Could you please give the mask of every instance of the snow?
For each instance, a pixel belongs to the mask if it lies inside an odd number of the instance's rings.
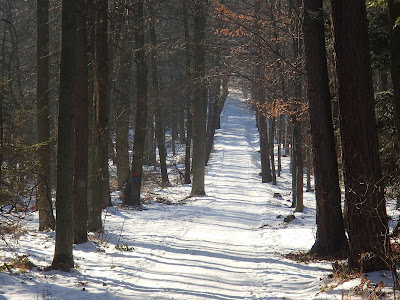
[[[330,292],[320,292],[320,288],[328,285],[327,277],[332,271],[331,263],[322,261],[303,263],[284,258],[283,255],[294,251],[307,251],[313,246],[315,235],[315,202],[313,193],[304,193],[305,210],[301,213],[295,213],[296,219],[288,224],[282,219],[292,213],[290,191],[289,158],[283,157],[283,173],[276,186],[261,183],[259,172],[258,133],[255,127],[255,117],[247,105],[233,94],[227,101],[222,114],[222,129],[217,131],[215,146],[206,174],[206,197],[186,198],[190,192],[190,185],[169,187],[155,192],[159,197],[168,199],[175,204],[169,205],[152,202],[146,204],[146,210],[138,211],[115,206],[104,211],[105,233],[90,234],[90,242],[74,246],[75,269],[70,272],[52,271],[46,272],[36,268],[22,273],[0,272],[0,299],[288,299],[342,299],[342,291],[346,292],[357,284],[353,282],[341,286]],[[54,251],[54,232],[37,232],[38,213],[31,213],[24,221],[25,232],[17,240],[10,237],[0,242],[0,261],[8,261],[17,254],[26,256],[38,266],[44,267],[51,264]],[[374,274],[380,281],[385,274]],[[282,198],[273,197],[274,193],[280,193]]]

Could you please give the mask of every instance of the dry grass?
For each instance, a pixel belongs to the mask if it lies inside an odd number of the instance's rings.
[[[4,272],[5,271],[12,272],[15,270],[21,273],[25,272],[28,270],[30,270],[36,266],[29,260],[27,255],[20,255],[22,256],[17,256],[10,261],[9,263],[5,262],[0,267],[0,271]]]

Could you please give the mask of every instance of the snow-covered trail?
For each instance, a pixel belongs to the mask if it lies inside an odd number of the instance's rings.
[[[108,208],[104,216],[105,233],[91,235],[91,241],[74,247],[75,269],[69,273],[57,271],[44,272],[33,270],[21,275],[9,275],[0,273],[0,299],[147,299],[175,299],[186,300],[215,299],[219,300],[236,299],[315,299],[319,290],[320,280],[331,271],[328,263],[314,263],[302,264],[283,258],[282,254],[293,251],[310,249],[314,241],[315,217],[314,195],[306,192],[304,197],[306,209],[303,213],[296,213],[296,219],[288,224],[283,222],[283,217],[291,213],[290,202],[290,178],[288,172],[289,158],[283,158],[283,172],[276,186],[261,183],[259,172],[258,134],[255,124],[255,116],[241,100],[228,99],[222,113],[222,127],[216,135],[215,146],[206,175],[206,196],[185,200],[186,204],[168,205],[151,202],[144,211],[136,211],[119,207]],[[54,232],[37,232],[37,212],[27,219],[27,232],[19,237],[14,246],[19,255],[27,255],[37,266],[47,266],[51,264],[54,248]],[[158,197],[181,200],[190,193],[190,186],[186,185],[157,191]],[[0,254],[11,256],[6,247],[0,245]],[[274,192],[282,193],[283,198],[273,198]],[[322,293],[318,299],[333,299]]]
[[[310,247],[309,237],[313,235],[310,229],[297,231],[301,234],[306,234],[308,243],[299,246],[284,248],[302,236],[288,236],[295,239],[288,242],[286,237],[275,229],[260,230],[260,226],[267,222],[278,227],[284,223],[276,218],[276,208],[281,206],[284,213],[288,213],[288,203],[281,199],[276,200],[272,197],[274,190],[282,192],[280,188],[260,183],[256,137],[255,118],[243,102],[236,100],[228,99],[222,115],[222,127],[216,136],[215,151],[212,155],[206,177],[206,196],[191,200],[184,206],[173,207],[160,222],[160,232],[153,234],[159,241],[149,240],[153,244],[151,252],[142,254],[148,257],[138,273],[132,275],[134,279],[134,288],[120,292],[127,298],[148,299],[281,299],[285,297],[290,300],[293,295],[298,299],[312,299],[318,290],[319,273],[309,276],[310,270],[316,271],[315,266],[303,267],[296,263],[284,259],[280,254],[295,250],[304,250]],[[269,213],[267,205],[273,205]],[[160,239],[162,229],[164,237]],[[148,231],[144,235],[152,235]],[[144,213],[151,214],[151,210]],[[136,243],[141,244],[137,239]]]
[[[150,288],[159,285],[159,290],[149,294],[142,294],[151,299],[243,299],[253,297],[253,285],[258,285],[257,278],[257,263],[261,259],[258,249],[261,245],[261,240],[257,240],[254,230],[260,225],[261,212],[263,205],[263,197],[256,190],[249,188],[257,184],[257,172],[252,154],[255,150],[250,143],[248,128],[255,124],[254,116],[249,113],[238,112],[243,109],[233,100],[229,100],[223,115],[222,129],[219,133],[216,140],[216,151],[212,157],[206,179],[206,188],[207,196],[196,199],[197,213],[184,222],[175,222],[176,235],[168,241],[162,254],[146,270],[142,270],[137,282],[144,287]]]

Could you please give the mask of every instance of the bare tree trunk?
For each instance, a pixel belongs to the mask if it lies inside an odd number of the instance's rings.
[[[185,83],[186,81],[185,89],[186,107],[187,117],[187,132],[186,136],[185,159],[185,184],[191,184],[191,155],[192,131],[192,124],[193,120],[192,115],[192,90],[190,84],[192,79],[191,66],[192,62],[191,55],[190,36],[189,29],[188,14],[188,10],[186,0],[182,0],[183,18],[184,27],[185,35],[185,69]]]
[[[205,82],[205,48],[204,44],[206,28],[206,19],[208,0],[195,0],[195,35],[194,42],[195,46],[194,57],[194,73],[196,81],[195,96],[193,107],[193,178],[191,195],[196,196],[205,195],[204,178],[205,180],[206,130],[207,90]]]
[[[39,230],[54,229],[55,223],[51,194],[51,170],[50,133],[50,127],[49,120],[50,116],[49,103],[49,27],[49,0],[38,0],[37,3],[37,119],[38,141],[38,157],[39,163],[37,179],[38,189],[37,200],[36,198],[39,215]],[[1,158],[0,167],[2,162]]]
[[[275,117],[273,117],[269,119],[269,132],[270,130],[269,139],[270,152],[271,164],[272,182],[273,186],[277,184],[277,180],[275,164],[274,146],[275,128]]]
[[[269,156],[270,148],[268,144],[268,131],[265,113],[264,111],[258,111],[260,110],[257,111],[258,117],[258,123],[260,138],[260,145],[261,167],[261,173],[262,181],[263,183],[267,183],[272,181],[272,176]],[[258,99],[265,99],[265,97],[261,97]]]
[[[101,215],[102,215],[102,208],[109,202],[108,177],[108,104],[108,59],[107,18],[108,0],[94,0],[95,4],[95,14],[96,18],[95,25],[95,56],[93,69],[94,79],[94,90],[95,112],[94,116],[96,132],[95,132],[93,157],[94,161],[93,177],[93,184],[91,194],[91,198],[88,199],[89,209],[88,230],[94,232],[103,230]]]
[[[293,125],[294,121],[292,119],[292,132],[293,130],[292,137],[291,160],[291,164],[292,184],[292,189],[291,187],[292,195],[292,201],[291,208],[295,208],[296,207],[297,199],[297,161],[296,149],[294,148],[298,145],[295,142],[294,133],[295,129],[295,125]]]
[[[59,106],[58,123],[57,171],[56,228],[55,252],[52,264],[52,268],[68,271],[74,267],[73,252],[74,205],[72,185],[73,187],[74,121],[74,89],[76,66],[76,34],[77,30],[76,26],[77,2],[66,0],[62,0],[62,40],[61,51],[60,74]]]
[[[278,147],[277,151],[278,155],[278,169],[277,174],[279,178],[281,176],[282,166],[282,162],[281,164],[282,158],[282,136],[283,124],[282,119],[283,121],[283,115],[279,115],[278,120]]]
[[[148,4],[151,21],[150,24],[150,36],[152,47],[152,49],[150,57],[152,57],[151,63],[152,73],[151,71],[152,78],[152,82],[155,98],[154,97],[155,120],[155,132],[159,154],[160,166],[162,181],[162,186],[166,186],[170,184],[168,176],[166,160],[167,152],[165,144],[165,131],[161,111],[161,107],[159,91],[159,87],[157,63],[157,54],[156,50],[157,46],[157,41],[156,36],[154,15],[153,9],[150,2]]]
[[[369,272],[389,268],[387,261],[390,257],[389,228],[382,182],[382,176],[379,157],[378,143],[374,105],[374,97],[368,35],[368,30],[365,1],[361,0],[348,1],[342,0],[331,1],[331,8],[335,41],[334,46],[336,54],[339,89],[340,118],[344,171],[344,179],[346,194],[346,204],[348,211],[349,261],[349,267],[354,268],[362,272]]]
[[[133,156],[130,176],[124,191],[124,205],[141,206],[140,194],[143,171],[143,160],[145,140],[147,113],[148,82],[147,80],[148,72],[146,59],[145,40],[144,0],[135,0],[134,2],[135,36],[136,59],[137,67],[137,99],[136,118]]]
[[[88,210],[87,200],[88,174],[88,72],[86,20],[87,13],[85,0],[78,0],[77,26],[77,56],[76,67],[77,71],[75,85],[75,113],[76,117],[75,124],[75,137],[74,160],[74,211],[75,215],[74,238],[74,243],[79,244],[87,241],[87,232]]]
[[[394,97],[393,98],[394,102],[395,114],[395,122],[397,134],[398,142],[400,145],[400,24],[397,23],[400,17],[400,5],[399,1],[393,0],[388,0],[389,12],[390,28],[391,44],[391,76],[392,80]]]
[[[186,143],[185,124],[184,104],[182,101],[181,102],[180,100],[179,107],[178,123],[179,133],[179,143],[182,145]]]
[[[131,69],[131,65],[132,55],[130,50],[128,50],[122,54],[121,62],[121,68],[119,80],[121,85],[120,89],[121,93],[116,101],[116,112],[117,110],[116,119],[116,153],[117,167],[118,189],[122,190],[128,179],[130,170],[129,163],[129,130],[130,108],[128,103],[130,94],[129,89],[130,80],[129,79],[132,75],[130,71]]]

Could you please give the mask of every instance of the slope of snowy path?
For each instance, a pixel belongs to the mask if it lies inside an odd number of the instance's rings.
[[[329,273],[328,263],[302,264],[283,258],[282,254],[292,251],[310,249],[314,240],[315,214],[313,195],[305,193],[306,212],[296,214],[296,219],[287,225],[282,218],[291,213],[289,197],[290,182],[289,175],[283,174],[277,186],[260,183],[257,131],[255,127],[255,117],[242,101],[228,99],[222,115],[222,127],[217,133],[214,150],[206,174],[206,196],[187,200],[185,205],[148,204],[146,211],[135,211],[109,207],[105,216],[105,233],[91,236],[92,241],[74,247],[74,257],[78,268],[69,273],[55,271],[45,272],[30,271],[19,276],[0,275],[0,299],[192,299],[314,299],[319,290],[320,279]],[[51,263],[54,247],[54,233],[37,232],[37,215],[31,215],[30,230],[21,236],[15,246],[19,254],[26,254],[35,264],[47,266]],[[159,196],[183,199],[190,191],[190,186],[179,186],[159,191]],[[273,198],[273,192],[280,192],[285,199]],[[283,169],[288,170],[288,157],[283,162]],[[0,254],[8,254],[1,251],[9,248],[1,247]],[[321,299],[325,299],[326,295],[320,295]]]
[[[288,204],[284,200],[274,201],[272,197],[273,189],[269,185],[261,184],[258,175],[256,138],[255,117],[244,104],[236,100],[228,99],[222,118],[222,128],[216,136],[215,151],[212,156],[206,178],[206,196],[199,198],[183,207],[172,209],[165,220],[165,237],[151,253],[151,263],[141,267],[140,272],[134,276],[135,288],[122,293],[129,298],[166,299],[277,299],[287,298],[310,299],[318,292],[319,280],[322,275],[315,266],[300,266],[296,263],[282,258],[280,254],[292,250],[302,250],[310,248],[313,237],[311,229],[299,229],[297,233],[305,236],[285,236],[273,229],[260,231],[259,227],[267,221],[278,226],[283,225],[282,220],[276,219],[276,207],[282,206],[287,215]],[[294,247],[287,244],[296,243],[299,238],[308,241]],[[268,203],[272,204],[271,216],[268,211]]]

